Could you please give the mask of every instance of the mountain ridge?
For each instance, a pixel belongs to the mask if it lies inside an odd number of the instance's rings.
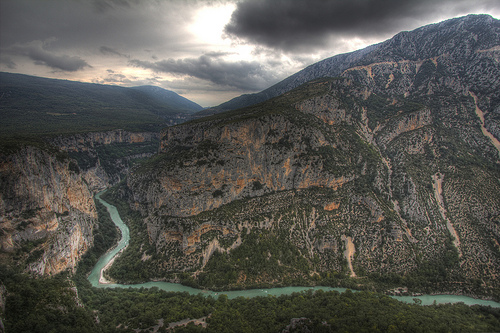
[[[151,85],[145,85],[141,86],[130,87],[132,89],[142,91],[160,102],[164,102],[169,104],[170,106],[175,107],[180,110],[184,110],[189,113],[197,112],[203,109],[203,107],[196,103],[172,91],[164,89],[160,87]]]
[[[454,23],[463,24],[464,20],[475,21],[473,20],[481,21],[485,23],[492,23],[496,21],[492,16],[484,14],[478,15],[470,15],[460,18],[455,18],[418,28],[412,31],[404,31],[397,34],[393,37],[383,42],[369,46],[360,50],[333,56],[308,66],[302,70],[294,74],[274,85],[258,93],[242,95],[219,105],[199,112],[196,116],[203,116],[226,111],[256,104],[286,92],[308,81],[328,76],[332,77],[339,76],[344,70],[357,65],[366,65],[369,63],[377,62],[376,58],[370,58],[371,55],[387,48],[393,47],[396,40],[401,37],[413,32],[413,33],[424,32],[430,30],[439,30]],[[428,56],[421,59],[429,58],[432,56]]]

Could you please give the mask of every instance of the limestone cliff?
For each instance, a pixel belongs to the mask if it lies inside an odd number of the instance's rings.
[[[74,269],[79,259],[93,243],[92,232],[97,219],[97,215],[92,193],[75,161],[68,158],[67,154],[53,149],[24,146],[15,150],[3,153],[0,158],[0,237],[1,251],[10,255],[29,270],[41,274],[54,274],[67,269]]]
[[[141,212],[151,243],[162,257],[154,262],[159,277],[187,270],[204,286],[251,284],[330,279],[334,276],[398,282],[416,288],[424,286],[443,291],[497,293],[500,262],[500,200],[498,134],[500,86],[498,55],[500,40],[500,23],[489,16],[469,16],[399,34],[359,57],[347,67],[337,68],[339,78],[312,81],[264,103],[167,128],[163,133],[158,156],[132,171],[127,179],[128,199],[132,208]],[[218,273],[223,266],[227,274]]]

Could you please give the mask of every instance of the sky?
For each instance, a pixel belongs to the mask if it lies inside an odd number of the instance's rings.
[[[0,0],[0,71],[69,80],[126,86],[155,85],[175,92],[205,107],[217,105],[239,95],[261,91],[315,62],[339,54],[353,51],[386,40],[401,31],[412,30],[421,26],[472,13],[487,14],[500,19],[500,0],[204,0]]]

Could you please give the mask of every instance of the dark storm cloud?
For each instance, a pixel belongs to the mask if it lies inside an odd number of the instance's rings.
[[[218,85],[233,87],[243,90],[257,90],[262,89],[268,85],[269,76],[259,63],[244,61],[230,62],[217,58],[214,53],[210,55],[204,55],[197,58],[188,58],[175,60],[171,59],[154,62],[137,60],[131,60],[130,64],[134,66],[152,70],[158,72],[182,75],[186,75],[200,79],[209,81]]]
[[[80,70],[86,67],[91,67],[86,61],[77,56],[57,55],[45,49],[44,45],[46,44],[41,41],[34,41],[30,43],[20,44],[16,44],[6,49],[5,51],[10,54],[18,56],[25,56],[32,60],[35,64],[47,66],[53,69],[72,72]]]
[[[180,47],[188,38],[182,24],[188,22],[190,18],[189,12],[176,1],[129,1],[107,0],[92,1],[86,0],[81,1],[71,0],[0,0],[1,5],[0,18],[0,45],[4,48],[17,43],[27,43],[37,40],[55,39],[51,46],[60,50],[97,50],[100,54],[100,46],[111,47],[123,54],[132,54],[140,50],[155,48],[168,45],[169,49]],[[121,47],[115,49],[116,44]]]
[[[246,0],[238,3],[230,21],[225,28],[226,33],[252,42],[274,48],[286,50],[296,50],[310,46],[319,46],[324,45],[329,37],[341,36],[360,37],[376,37],[408,29],[407,20],[420,20],[439,15],[454,15],[470,8],[479,9],[500,8],[500,2],[496,0],[380,0],[312,0],[305,1],[275,0]]]

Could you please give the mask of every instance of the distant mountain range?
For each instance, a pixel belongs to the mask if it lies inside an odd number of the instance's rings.
[[[144,86],[129,88],[123,87],[45,78],[1,72],[0,77],[0,116],[2,120],[0,130],[2,136],[18,135],[59,134],[91,131],[108,130],[120,128],[130,130],[152,130],[157,131],[165,126],[185,121],[188,115],[201,110],[201,106],[173,92],[158,87]]]

